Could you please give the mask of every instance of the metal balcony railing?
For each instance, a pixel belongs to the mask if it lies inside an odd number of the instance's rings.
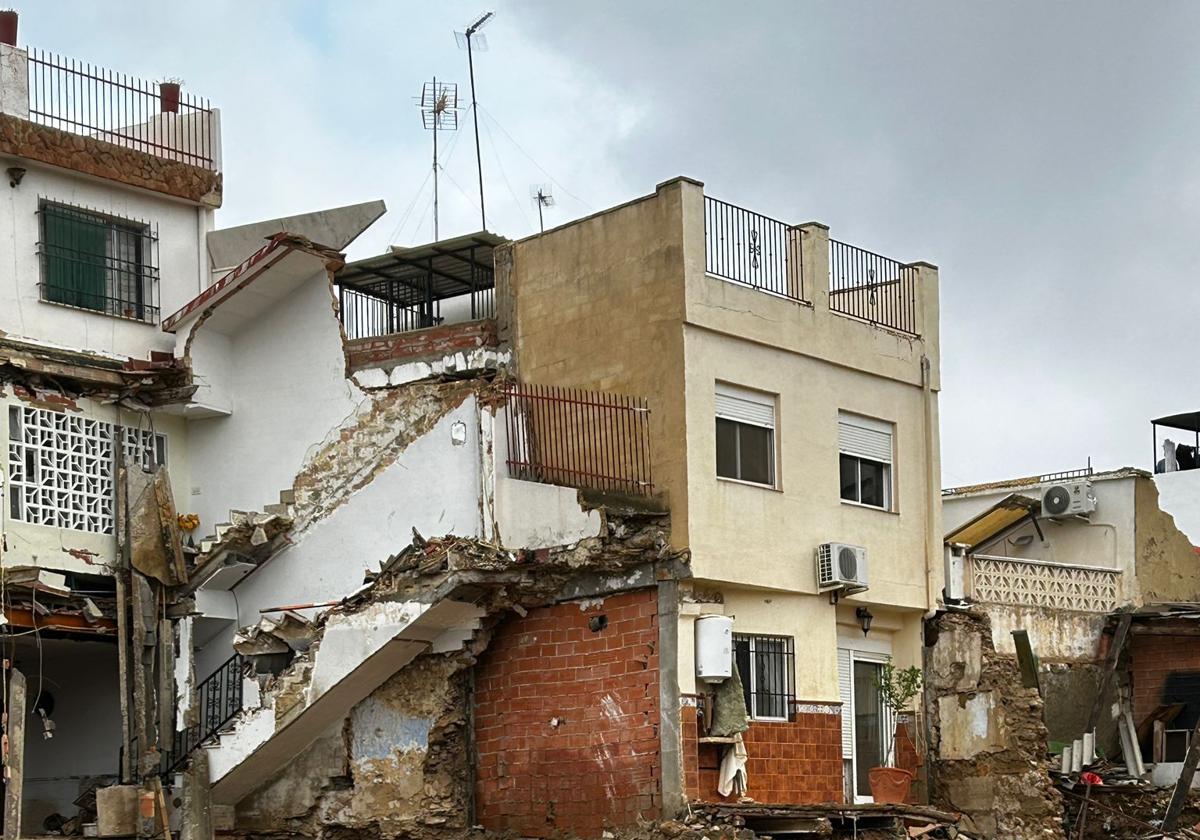
[[[711,275],[769,293],[796,300],[806,300],[801,259],[797,242],[795,255],[791,253],[792,244],[789,226],[782,222],[705,195],[705,224],[706,270]]]
[[[217,127],[213,110],[207,101],[181,91],[177,82],[154,83],[44,51],[30,49],[28,53],[28,110],[31,121],[54,128],[95,138],[164,158],[211,170],[217,170]]]
[[[645,495],[653,493],[650,450],[649,408],[644,398],[549,386],[511,383],[505,386],[507,458],[508,474],[514,478],[572,487]]]
[[[830,240],[830,275],[829,306],[831,310],[898,331],[914,335],[918,335],[916,290],[917,284],[917,269],[890,258],[835,240]]]

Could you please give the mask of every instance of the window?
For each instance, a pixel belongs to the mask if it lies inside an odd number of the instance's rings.
[[[742,684],[747,709],[754,720],[789,720],[794,702],[794,646],[793,637],[734,634],[733,641],[734,657]]]
[[[106,422],[58,412],[21,406],[9,406],[9,513],[13,519],[34,524],[105,534],[114,534],[114,426]],[[153,463],[162,463],[166,453],[166,437],[142,430],[124,429],[124,453],[147,469]]]
[[[840,493],[842,500],[892,511],[893,424],[840,412],[839,417]]]
[[[158,271],[154,257],[157,244],[156,234],[149,224],[115,218],[83,209],[43,201],[40,206],[41,226],[40,256],[42,263],[42,300],[153,323],[157,321],[159,312],[156,301]]]
[[[716,446],[717,476],[775,487],[775,401],[772,396],[718,383],[716,394]]]

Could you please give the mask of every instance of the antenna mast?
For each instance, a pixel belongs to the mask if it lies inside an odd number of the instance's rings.
[[[487,49],[486,37],[479,32],[493,16],[494,12],[488,11],[469,25],[464,33],[455,32],[459,45],[467,50],[468,54],[470,86],[471,90],[471,108],[474,126],[481,215],[481,229],[486,231],[486,220],[478,117],[473,66],[473,45],[483,51]]]
[[[543,209],[554,205],[555,201],[547,185],[531,187],[531,196],[538,209],[539,217],[539,225],[540,231],[544,233]]]
[[[433,181],[434,199],[433,203],[434,241],[439,241],[438,140],[438,130],[457,130],[458,124],[457,86],[453,83],[439,83],[434,76],[432,81],[424,84],[419,102],[424,128],[433,132]]]

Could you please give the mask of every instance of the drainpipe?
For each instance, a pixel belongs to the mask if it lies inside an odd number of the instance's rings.
[[[937,532],[936,506],[940,500],[940,477],[935,473],[936,453],[934,406],[934,397],[931,380],[931,362],[927,355],[922,355],[920,363],[923,398],[925,465],[928,496],[925,507],[926,552],[930,561],[939,556],[941,537]],[[925,618],[932,618],[936,613],[936,598],[931,585],[931,573],[927,567],[925,575],[925,588],[927,611]]]

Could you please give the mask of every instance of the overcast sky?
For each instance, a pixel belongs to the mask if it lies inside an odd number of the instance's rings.
[[[708,193],[789,222],[823,220],[835,237],[905,260],[927,259],[941,266],[943,481],[950,485],[1081,467],[1150,466],[1150,417],[1198,408],[1195,322],[1200,320],[1195,227],[1200,215],[1200,3],[1000,2],[565,2],[284,2],[280,0],[111,3],[19,0],[22,42],[153,79],[175,76],[222,109],[226,184],[220,226],[376,198],[385,198],[390,211],[356,246],[353,256],[432,239],[429,143],[412,100],[428,77],[457,81],[468,100],[466,57],[452,35],[486,8],[497,11],[476,64],[489,228],[512,237],[530,234],[538,223],[530,186],[549,183],[557,202],[546,221],[554,224],[645,194],[658,182],[682,173],[704,181]],[[460,133],[444,139],[441,228],[445,236],[478,229],[472,136],[466,111]]]

